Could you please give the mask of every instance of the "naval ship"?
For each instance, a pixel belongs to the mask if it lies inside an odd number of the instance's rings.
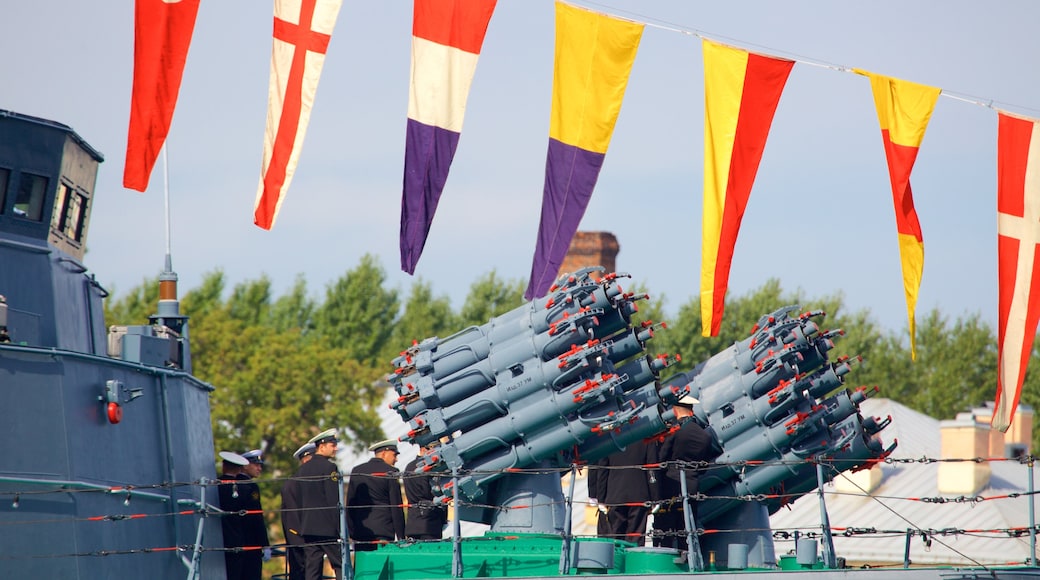
[[[183,579],[191,569],[204,578],[224,578],[223,555],[191,548],[203,537],[211,545],[222,546],[219,520],[201,515],[216,502],[216,487],[198,484],[216,479],[209,401],[212,386],[192,375],[187,319],[179,314],[175,276],[163,275],[157,314],[138,326],[107,328],[101,303],[108,293],[84,263],[97,174],[103,156],[68,126],[52,121],[0,109],[0,424],[4,425],[3,450],[0,454],[0,577],[66,579],[138,578]]]
[[[1017,564],[888,568],[853,567],[835,552],[822,493],[820,533],[796,540],[794,553],[776,555],[768,515],[816,492],[842,473],[871,469],[890,457],[897,444],[881,440],[889,420],[863,414],[860,407],[877,390],[844,387],[853,360],[827,356],[841,332],[820,329],[821,314],[786,306],[763,316],[748,338],[688,369],[675,357],[647,355],[646,346],[659,326],[632,321],[642,296],[623,290],[620,275],[591,268],[562,277],[545,296],[457,334],[418,341],[392,362],[390,407],[405,428],[399,440],[433,448],[420,462],[422,473],[436,477],[436,501],[453,506],[452,526],[442,541],[388,543],[354,554],[343,530],[344,577],[356,579],[615,577],[670,578],[737,573],[755,579],[807,573],[816,578],[1040,578],[1033,557]],[[0,461],[0,578],[106,579],[111,578],[225,578],[220,517],[233,517],[217,507],[209,396],[215,387],[193,376],[187,318],[180,313],[174,273],[162,273],[156,314],[139,326],[106,327],[101,304],[107,293],[83,262],[101,154],[66,124],[0,110],[0,417],[6,431]],[[661,505],[685,514],[681,535],[693,549],[657,547],[573,533],[576,471],[639,441],[669,437],[691,419],[710,432],[719,454],[711,463],[675,464],[685,489]],[[462,520],[490,527],[482,536],[462,537]],[[692,418],[681,417],[675,406],[689,397],[696,399]],[[685,488],[687,473],[697,473],[697,491]],[[1035,555],[1035,524],[1028,529]]]

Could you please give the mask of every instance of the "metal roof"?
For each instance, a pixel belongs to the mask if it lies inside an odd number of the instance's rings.
[[[832,531],[841,533],[849,529],[874,529],[877,533],[835,536],[835,552],[850,562],[902,563],[906,547],[906,530],[936,530],[929,546],[919,534],[910,539],[910,560],[916,564],[936,564],[991,565],[1011,562],[1022,563],[1029,557],[1030,543],[1029,536],[1011,537],[1007,532],[988,532],[1029,526],[1029,497],[1003,497],[1027,492],[1030,467],[1015,461],[990,462],[992,471],[989,484],[979,491],[974,501],[957,501],[957,497],[940,495],[937,480],[939,464],[920,460],[940,458],[940,422],[888,399],[869,399],[861,405],[862,414],[882,417],[891,416],[893,421],[882,433],[887,441],[895,438],[899,444],[890,459],[896,461],[880,465],[883,481],[869,495],[837,493],[833,483],[825,485],[825,503]],[[815,492],[794,502],[789,509],[783,508],[770,518],[773,529],[821,529],[819,496]],[[777,554],[784,553],[794,543],[776,540]],[[919,460],[911,464],[898,460]]]

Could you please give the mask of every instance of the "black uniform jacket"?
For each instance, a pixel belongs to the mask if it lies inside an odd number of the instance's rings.
[[[297,473],[294,477],[287,480],[282,487],[281,496],[281,518],[283,531],[287,544],[304,543],[300,526],[302,516],[300,494],[300,486]]]
[[[407,537],[426,539],[441,538],[444,527],[447,520],[447,508],[443,505],[433,505],[432,477],[422,472],[416,472],[416,467],[420,459],[418,457],[406,465],[403,479],[405,491],[409,504],[405,529]]]
[[[327,457],[316,454],[310,461],[300,467],[296,476],[298,482],[300,503],[299,530],[303,535],[335,537],[340,535],[339,488],[341,481],[336,464]]]
[[[347,503],[351,537],[356,540],[365,541],[376,539],[391,540],[404,538],[405,534],[403,502],[397,469],[381,459],[374,457],[367,462],[359,465],[352,470],[348,489]]]
[[[692,419],[686,421],[677,432],[666,438],[657,449],[658,455],[656,459],[660,462],[687,462],[710,461],[719,455],[713,443],[712,437],[701,425]],[[655,495],[662,500],[681,497],[680,468],[673,464],[656,477],[658,485],[658,491]],[[698,474],[705,469],[692,467],[686,468],[687,492],[692,495],[698,491]]]
[[[218,487],[218,496],[221,509],[227,512],[256,511],[257,513],[242,515],[224,515],[221,521],[225,547],[260,546],[270,545],[262,511],[259,487],[246,473],[231,477],[222,475],[221,483]]]
[[[597,500],[606,505],[613,505],[636,502],[642,503],[651,500],[650,477],[649,472],[641,467],[650,462],[648,445],[641,441],[636,441],[624,449],[597,462],[597,465],[604,466],[609,469],[594,470],[598,472],[593,482],[595,488],[591,490]]]

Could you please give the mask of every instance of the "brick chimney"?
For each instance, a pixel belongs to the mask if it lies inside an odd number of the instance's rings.
[[[1013,458],[1031,454],[1032,433],[1034,420],[1034,412],[1031,407],[1020,403],[1017,408],[1007,432],[992,431],[991,456]],[[995,408],[995,403],[987,402],[984,406],[970,410],[979,422],[989,425]]]
[[[611,232],[585,232],[579,231],[573,238],[557,276],[567,273],[571,273],[586,267],[601,266],[605,269],[605,273],[610,273],[616,271],[616,257],[620,249],[617,239]]]
[[[877,464],[870,468],[857,471],[847,471],[843,472],[833,480],[835,490],[840,493],[856,494],[871,493],[879,487],[883,479],[883,473],[881,465]]]
[[[958,414],[956,420],[945,420],[940,422],[941,449],[940,458],[945,459],[967,459],[979,457],[984,458],[990,457],[994,446],[991,440],[991,430],[988,423],[980,422],[972,412]],[[956,495],[975,495],[988,485],[992,469],[988,462],[959,461],[938,463],[937,487],[939,494]]]

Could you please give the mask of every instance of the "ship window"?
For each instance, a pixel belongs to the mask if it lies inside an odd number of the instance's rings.
[[[6,205],[6,195],[10,173],[10,169],[0,168],[0,214],[4,214]]]
[[[65,226],[65,235],[70,239],[79,242],[82,238],[84,223],[84,218],[87,206],[87,197],[77,192],[70,192],[70,200],[68,204],[67,218]]]
[[[87,197],[66,184],[62,183],[59,187],[55,202],[51,226],[52,231],[59,232],[69,239],[75,241],[81,241],[85,209],[87,205]]]
[[[52,215],[51,230],[61,232],[65,229],[65,223],[71,191],[68,185],[61,183],[59,185]]]
[[[47,177],[22,172],[14,203],[14,214],[38,222],[42,220],[43,210],[43,205],[47,183]]]

